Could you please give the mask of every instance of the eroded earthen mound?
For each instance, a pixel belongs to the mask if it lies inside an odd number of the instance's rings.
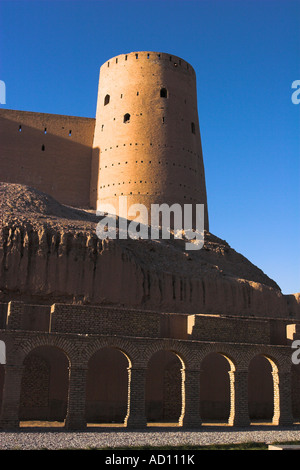
[[[15,298],[51,303],[58,301],[115,304],[131,307],[173,312],[230,314],[235,315],[254,315],[274,317],[300,314],[299,296],[283,296],[277,284],[244,257],[229,246],[227,242],[206,231],[204,247],[199,251],[186,251],[184,240],[99,240],[96,234],[96,226],[100,219],[91,212],[64,206],[51,197],[30,187],[16,184],[0,183],[0,212],[1,216],[0,235],[0,300],[5,301]]]

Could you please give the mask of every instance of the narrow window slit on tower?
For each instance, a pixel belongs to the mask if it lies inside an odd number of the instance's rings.
[[[104,99],[104,105],[105,107],[108,103],[109,105],[110,100],[110,96],[111,95],[107,94]]]
[[[125,55],[125,59],[127,62],[127,55]]]
[[[150,58],[150,54],[148,52],[147,57],[148,60]]]
[[[41,150],[44,151],[45,151],[45,145],[42,145]]]
[[[191,130],[194,135],[195,133],[195,124],[193,121],[191,124]]]
[[[19,125],[19,132],[22,132],[22,127],[23,126]]]
[[[162,88],[160,91],[160,97],[165,98],[167,98],[168,93],[166,88]]]
[[[134,54],[136,55],[136,59],[138,59],[138,54]]]
[[[118,58],[116,58],[116,63],[118,63]]]
[[[124,116],[123,122],[126,123],[130,122],[130,114],[126,113]]]
[[[69,130],[69,136],[73,135],[72,134],[72,130]]]
[[[47,128],[45,126],[44,130],[44,134],[47,134]]]

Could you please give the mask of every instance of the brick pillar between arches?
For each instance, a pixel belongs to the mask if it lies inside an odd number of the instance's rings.
[[[7,429],[17,429],[19,426],[19,410],[20,402],[21,386],[23,370],[23,366],[5,365],[5,374],[3,394],[1,414],[0,421],[0,428]]]
[[[182,369],[182,412],[181,416],[179,420],[179,425],[189,428],[195,428],[201,426],[200,409],[200,402],[199,398],[200,394],[200,371],[198,370]]]
[[[86,428],[86,387],[87,367],[71,366],[69,376],[69,382],[68,401],[67,414],[65,426],[67,429],[74,430],[78,430]]]
[[[147,426],[147,423],[145,409],[145,395],[146,373],[146,369],[142,368],[134,368],[128,367],[128,403],[127,414],[124,421],[125,426],[129,428],[142,428]]]
[[[282,373],[273,372],[274,390],[274,411],[273,424],[278,425],[288,426],[293,424],[292,404],[291,391],[291,372],[280,372]]]
[[[228,424],[234,426],[250,426],[250,421],[248,407],[248,371],[229,371],[230,383],[230,414]]]

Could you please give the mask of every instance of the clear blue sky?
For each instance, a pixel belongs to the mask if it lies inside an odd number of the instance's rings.
[[[0,79],[5,81],[7,89],[6,105],[1,108],[95,117],[99,69],[102,63],[118,54],[143,50],[162,51],[182,57],[194,66],[197,76],[199,117],[206,173],[211,232],[224,239],[234,248],[243,254],[279,284],[284,293],[300,292],[300,105],[291,103],[292,82],[300,79],[300,0],[162,0],[26,1],[0,1]]]

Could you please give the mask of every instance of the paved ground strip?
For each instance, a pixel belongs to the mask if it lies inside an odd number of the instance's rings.
[[[47,449],[51,450],[68,449],[79,449],[111,447],[152,445],[150,446],[185,445],[235,444],[246,442],[263,442],[269,444],[276,442],[300,441],[300,425],[282,428],[269,426],[244,428],[236,428],[203,426],[201,429],[180,431],[173,428],[149,428],[139,431],[133,431],[120,428],[98,427],[92,427],[80,432],[72,432],[57,428],[46,429],[30,428],[21,428],[16,432],[0,431],[0,450],[8,450],[17,449],[24,450]]]

